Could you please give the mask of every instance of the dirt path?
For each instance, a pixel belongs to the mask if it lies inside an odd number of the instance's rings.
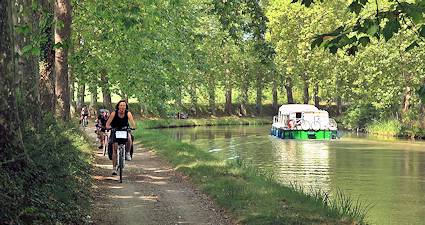
[[[133,156],[133,160],[127,163],[123,175],[123,183],[118,183],[118,176],[111,176],[112,166],[110,161],[107,156],[103,156],[102,150],[96,151],[92,175],[94,182],[94,197],[95,195],[94,211],[92,216],[94,224],[105,225],[131,225],[135,224],[140,225],[173,225],[177,224],[210,225],[228,225],[233,224],[223,211],[218,209],[209,198],[191,185],[186,178],[175,171],[164,161],[157,157],[153,151],[147,149],[141,148],[139,143],[137,146]],[[94,144],[95,139],[95,135],[91,127],[87,132]]]

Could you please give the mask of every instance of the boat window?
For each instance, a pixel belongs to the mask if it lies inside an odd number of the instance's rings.
[[[298,119],[302,117],[302,113],[301,112],[297,112],[296,115],[297,120]]]

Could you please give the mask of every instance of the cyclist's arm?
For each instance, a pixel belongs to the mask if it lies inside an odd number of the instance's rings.
[[[112,127],[110,125],[115,115],[115,111],[111,113],[106,123],[106,128],[109,129]]]
[[[128,112],[128,116],[130,124],[132,127],[132,128],[136,129],[137,127],[136,126],[136,122],[135,124],[133,116],[131,112]]]

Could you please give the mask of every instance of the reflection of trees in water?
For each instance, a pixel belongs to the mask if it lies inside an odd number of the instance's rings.
[[[287,184],[293,184],[295,183],[299,186],[303,187],[306,191],[321,190],[328,192],[330,190],[329,157],[328,142],[311,141],[284,140],[270,137],[272,145],[273,146],[276,160],[275,165],[279,167],[278,176],[279,180]]]
[[[224,133],[224,137],[227,139],[230,139],[232,136],[232,132],[228,129],[226,129]]]

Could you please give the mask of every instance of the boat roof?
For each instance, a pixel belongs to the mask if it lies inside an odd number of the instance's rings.
[[[279,109],[279,113],[280,112],[284,114],[287,114],[295,112],[315,112],[320,111],[318,108],[313,105],[303,104],[284,104],[286,105],[282,105]]]

